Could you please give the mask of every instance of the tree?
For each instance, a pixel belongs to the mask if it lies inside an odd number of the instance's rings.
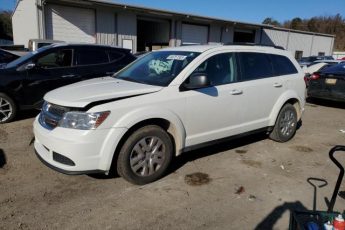
[[[11,18],[12,12],[10,11],[0,11],[0,39],[6,39],[11,40],[13,39],[12,30],[12,23]]]
[[[298,17],[294,18],[293,18],[291,22],[290,27],[292,29],[297,29],[295,30],[301,29],[302,25],[302,19]]]
[[[268,17],[264,19],[262,23],[262,24],[266,24],[276,26],[278,27],[282,25],[276,20],[270,17]]]

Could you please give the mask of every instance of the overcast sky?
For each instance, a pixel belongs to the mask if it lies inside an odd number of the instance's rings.
[[[345,0],[263,0],[183,0],[120,0],[112,1],[125,4],[131,4],[169,10],[174,11],[190,13],[227,19],[238,21],[257,23],[261,23],[266,17],[272,17],[281,22],[297,17],[304,18],[309,18],[315,16],[323,16],[334,15],[338,13],[345,17]],[[15,0],[0,0],[0,9],[13,9],[15,4]]]

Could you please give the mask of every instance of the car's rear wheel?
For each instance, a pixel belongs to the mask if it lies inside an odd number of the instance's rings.
[[[149,183],[157,180],[164,176],[171,162],[173,155],[173,146],[171,138],[167,132],[158,126],[150,125],[141,128],[134,132],[124,143],[120,151],[117,162],[117,168],[118,174],[131,183],[140,185]]]
[[[9,122],[13,120],[16,115],[17,109],[15,102],[9,97],[5,94],[4,93],[0,93],[0,124]]]
[[[270,138],[278,142],[286,142],[293,138],[296,132],[297,126],[297,114],[296,110],[294,106],[290,104],[285,104],[281,110],[278,116],[274,127],[271,133],[270,134]]]

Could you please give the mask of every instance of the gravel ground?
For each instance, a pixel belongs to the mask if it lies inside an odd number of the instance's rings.
[[[328,158],[328,152],[331,147],[338,144],[345,144],[345,134],[339,131],[345,128],[345,106],[325,102],[316,104],[307,104],[302,126],[293,140],[287,143],[277,143],[267,139],[265,135],[256,135],[187,153],[177,158],[170,173],[160,181],[144,186],[134,186],[117,177],[108,179],[98,176],[67,176],[53,171],[42,164],[35,156],[32,144],[32,123],[35,112],[24,115],[20,120],[0,126],[0,229],[215,229],[288,229],[289,211],[296,208],[313,209],[313,188],[306,180],[311,177],[326,180],[328,185],[317,190],[317,209],[326,210],[325,196],[330,199],[339,171]],[[343,211],[345,206],[345,200],[339,196],[334,210]],[[339,154],[339,160],[345,164],[345,154]],[[345,182],[340,189],[345,191]]]

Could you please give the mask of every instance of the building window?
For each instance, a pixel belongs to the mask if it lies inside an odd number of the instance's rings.
[[[325,52],[318,52],[318,56],[325,56]]]
[[[300,60],[303,56],[303,51],[295,51],[295,58],[296,60]]]

